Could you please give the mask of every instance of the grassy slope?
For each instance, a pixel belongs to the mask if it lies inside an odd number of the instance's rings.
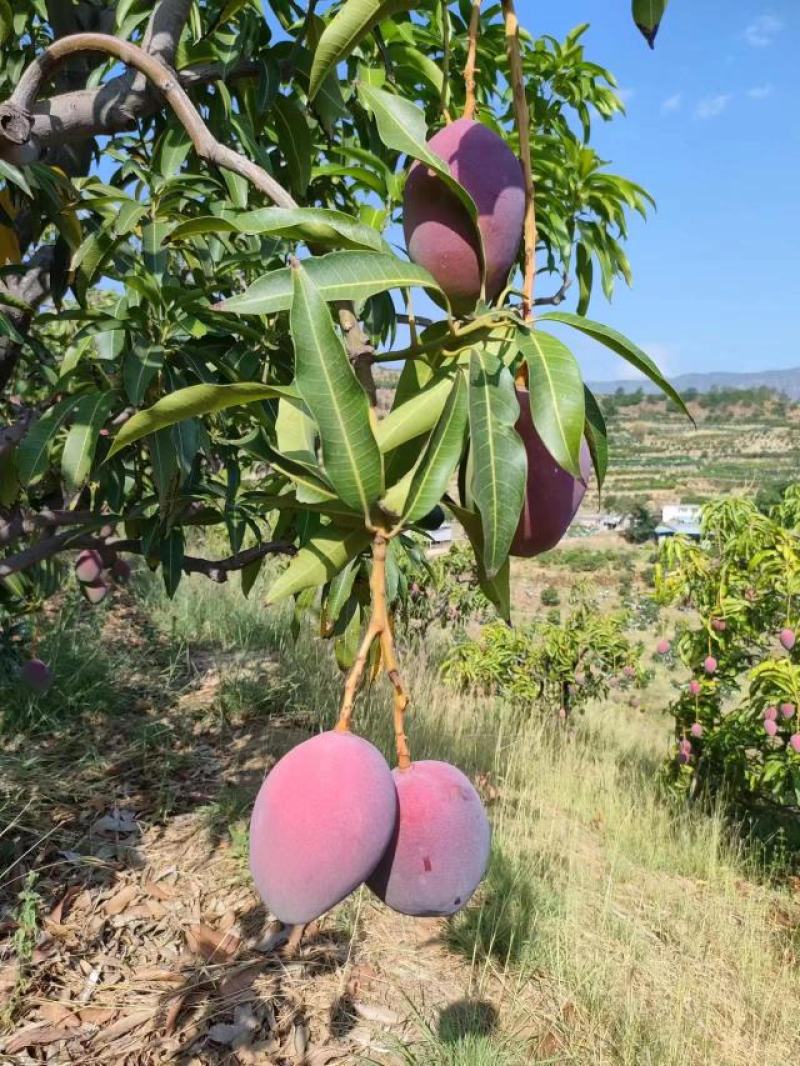
[[[479,896],[464,913],[438,931],[461,962],[458,979],[471,1002],[490,1002],[499,1017],[490,1033],[479,1019],[449,1026],[420,1001],[412,1004],[432,1026],[404,1054],[409,1062],[475,1066],[541,1061],[555,1063],[695,1064],[784,1066],[797,1058],[800,984],[797,960],[799,908],[787,885],[771,884],[726,833],[720,817],[671,810],[658,796],[653,779],[666,742],[665,720],[612,706],[598,707],[568,735],[554,736],[539,723],[483,701],[459,700],[438,681],[430,650],[406,658],[407,677],[416,701],[410,733],[416,754],[456,762],[478,777],[490,799],[495,832],[493,864]],[[151,589],[143,592],[149,625],[137,658],[126,644],[109,653],[97,638],[99,615],[70,616],[47,638],[76,722],[65,726],[62,696],[38,705],[39,723],[65,731],[65,756],[82,737],[80,722],[107,711],[122,715],[138,689],[143,705],[155,706],[159,729],[179,731],[181,675],[191,655],[210,655],[223,674],[218,705],[235,728],[237,716],[259,714],[265,722],[278,711],[311,727],[331,725],[341,681],[324,647],[308,638],[295,647],[286,637],[285,613],[263,614],[257,593],[245,602],[234,587],[220,589],[198,580],[185,583],[172,605]],[[390,733],[386,699],[383,692],[371,694],[359,711],[357,724],[388,753]],[[239,666],[266,653],[279,654],[280,671],[271,692]],[[227,820],[234,843],[240,840],[248,796],[217,799],[215,817]],[[378,909],[366,894],[358,902],[368,916]],[[147,749],[154,765],[163,754],[158,740]],[[18,748],[7,750],[8,767],[17,771]],[[0,702],[8,708],[20,694],[4,690]],[[169,820],[172,801],[167,790],[162,817]],[[35,767],[36,740],[24,746]],[[346,905],[339,920],[353,920]]]

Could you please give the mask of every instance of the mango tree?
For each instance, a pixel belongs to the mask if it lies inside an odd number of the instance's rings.
[[[350,734],[354,703],[368,667],[391,681],[399,770],[411,765],[403,722],[408,699],[397,657],[387,596],[410,536],[440,504],[461,524],[473,547],[483,592],[509,616],[509,553],[532,554],[565,532],[592,467],[602,485],[608,452],[604,419],[569,347],[548,330],[552,323],[568,326],[616,352],[681,403],[644,350],[586,314],[597,282],[609,297],[617,278],[631,279],[623,245],[630,211],[646,214],[649,197],[637,183],[609,171],[590,143],[591,126],[624,110],[612,75],[585,57],[582,25],[561,41],[522,32],[511,0],[481,11],[479,3],[344,1],[324,10],[273,0],[268,18],[255,0],[0,1],[0,177],[0,374],[5,422],[0,449],[0,577],[6,610],[23,611],[58,586],[68,552],[86,599],[97,604],[134,554],[161,571],[170,596],[186,573],[221,581],[237,570],[247,593],[268,554],[293,556],[269,589],[268,600],[317,604],[324,636],[346,636],[348,674],[336,734],[295,763],[297,774],[313,764],[321,841],[355,816],[329,800],[323,763],[356,760],[349,803],[369,804],[370,759]],[[401,909],[436,914],[462,905],[479,878],[488,844],[482,812],[465,782],[476,845],[459,884],[436,884],[424,899],[408,899],[403,871],[385,870],[377,890]],[[287,920],[301,922],[364,879],[396,827],[391,802],[376,802],[373,833],[340,876],[320,872],[324,898],[285,907]],[[211,561],[188,551],[192,529],[224,525],[231,554]],[[633,0],[633,18],[652,45],[667,0]],[[374,369],[386,363],[402,366],[390,411],[379,411]],[[256,808],[257,835],[270,835],[293,806],[266,801]],[[418,772],[423,794],[439,779],[451,796],[452,767]],[[268,899],[282,895],[254,858],[257,879]],[[439,834],[432,852],[467,831],[460,822]],[[294,853],[298,894],[308,879],[304,853]],[[420,316],[411,297],[423,291],[434,316]],[[575,293],[575,310],[558,310]]]

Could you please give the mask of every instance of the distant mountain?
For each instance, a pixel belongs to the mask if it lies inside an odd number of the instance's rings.
[[[671,382],[680,393],[692,388],[703,393],[722,388],[747,389],[766,387],[784,395],[793,400],[800,400],[800,367],[781,370],[771,370],[756,372],[724,372],[690,373],[670,378]],[[590,383],[590,389],[599,394],[610,395],[620,389],[625,393],[634,392],[640,389],[646,393],[654,393],[660,390],[646,378]]]

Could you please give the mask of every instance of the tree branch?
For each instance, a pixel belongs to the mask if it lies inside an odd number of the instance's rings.
[[[467,58],[464,73],[464,78],[466,86],[466,96],[463,117],[469,119],[473,119],[476,105],[475,86],[476,57],[477,53],[477,42],[479,33],[481,0],[472,0],[468,33],[468,47]]]
[[[568,291],[573,281],[565,274],[562,279],[562,284],[558,291],[549,296],[543,297],[537,297],[534,301],[534,306],[557,306],[564,302]]]
[[[121,554],[145,555],[141,541],[133,539],[100,538],[80,532],[67,531],[44,538],[21,552],[0,559],[0,580],[53,557],[61,552],[88,549],[111,551]],[[201,573],[217,583],[225,583],[229,573],[241,570],[250,564],[271,554],[295,555],[297,550],[294,545],[281,542],[265,542],[224,559],[215,561],[191,556],[184,556],[182,569],[186,574]]]
[[[515,11],[513,0],[502,0],[506,41],[521,159],[525,182],[526,206],[524,224],[524,258],[523,315],[526,319],[532,317],[535,270],[535,257],[537,236],[530,140],[530,116],[525,89],[518,21]]]
[[[88,52],[99,52],[111,55],[146,76],[165,99],[188,134],[199,157],[210,164],[223,167],[243,177],[277,206],[287,208],[298,207],[297,202],[280,184],[259,165],[218,141],[208,128],[174,72],[159,58],[130,43],[105,34],[85,33],[57,40],[34,60],[24,73],[10,100],[0,107],[0,146],[3,139],[19,146],[28,142],[35,133],[32,111],[43,84],[72,56]],[[372,347],[359,325],[351,303],[338,304],[339,318],[350,357],[371,399],[375,388],[367,355],[372,353]],[[188,0],[164,0],[161,6],[174,11]],[[158,41],[160,31],[154,32],[150,39]]]

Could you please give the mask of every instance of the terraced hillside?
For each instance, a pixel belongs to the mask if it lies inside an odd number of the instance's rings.
[[[611,461],[606,493],[609,503],[621,506],[635,499],[647,500],[653,506],[676,500],[700,502],[712,496],[730,492],[754,494],[766,486],[788,482],[796,475],[800,453],[800,406],[761,389],[690,397],[688,405],[697,425],[693,427],[671,403],[650,395],[639,398],[605,397],[603,403],[609,423]]]

